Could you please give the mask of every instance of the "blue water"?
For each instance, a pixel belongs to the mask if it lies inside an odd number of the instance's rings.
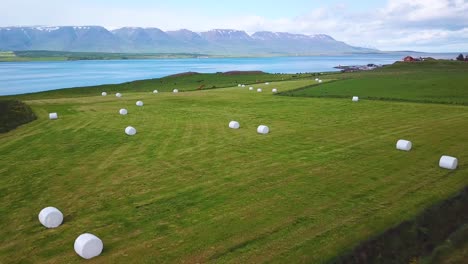
[[[133,60],[83,61],[39,62],[6,62],[0,63],[0,95],[7,95],[27,93],[64,88],[106,84],[111,84],[143,79],[155,78],[183,72],[192,71],[203,73],[208,73],[238,70],[258,70],[273,73],[289,73],[335,71],[334,67],[340,65],[364,65],[369,63],[380,64],[390,64],[402,58],[402,54],[365,54],[363,55],[331,56],[297,57],[247,58],[220,58]]]

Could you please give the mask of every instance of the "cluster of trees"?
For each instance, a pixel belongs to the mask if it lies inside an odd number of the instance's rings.
[[[468,61],[468,56],[467,54],[464,58],[463,54],[460,53],[456,58],[456,60],[461,61]]]

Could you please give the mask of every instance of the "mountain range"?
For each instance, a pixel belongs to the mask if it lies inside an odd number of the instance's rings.
[[[215,29],[199,33],[184,29],[173,31],[163,31],[157,28],[126,27],[113,30],[109,30],[100,26],[69,26],[47,27],[40,26],[36,27],[0,27],[0,50],[18,51],[29,50],[71,51],[88,52],[171,53],[193,53],[215,55],[306,55],[344,53],[376,52],[376,50],[352,46],[324,34],[310,35],[263,31],[254,33],[250,35],[244,31],[228,29]]]

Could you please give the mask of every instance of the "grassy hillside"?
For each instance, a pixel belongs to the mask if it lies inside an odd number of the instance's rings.
[[[136,81],[119,84],[102,85],[79,88],[74,88],[54,90],[35,93],[10,96],[5,97],[23,100],[71,97],[79,97],[100,95],[102,91],[114,94],[117,92],[124,93],[129,91],[134,92],[141,92],[145,93],[156,89],[160,92],[169,92],[176,88],[180,91],[186,91],[203,90],[224,87],[236,86],[239,84],[251,84],[262,83],[273,81],[302,79],[308,79],[304,86],[312,83],[313,74],[271,74],[259,72],[229,72],[225,73],[184,73],[160,78]]]
[[[468,104],[468,63],[455,61],[427,61],[429,62],[406,63],[397,63],[372,72],[366,72],[354,74],[347,74],[335,75],[336,81],[320,86],[315,85],[295,91],[290,92],[285,94],[293,96],[316,97],[350,98],[353,96],[358,96],[363,99],[375,99],[441,103],[460,104]]]
[[[195,90],[200,83],[189,83],[203,76],[187,75],[181,93],[151,93],[157,82],[150,81],[140,86],[111,86],[114,90],[95,87],[90,89],[66,90],[23,96],[38,115],[38,120],[0,136],[0,204],[0,241],[0,259],[5,262],[42,263],[79,263],[83,261],[73,252],[73,240],[81,233],[90,232],[104,240],[104,253],[88,263],[171,262],[254,263],[270,262],[279,263],[323,263],[349,250],[362,241],[416,215],[429,206],[450,196],[468,184],[468,107],[461,105],[431,104],[369,100],[353,103],[349,99],[273,96],[270,89],[291,90],[310,85],[310,78],[253,86],[265,89],[260,93],[236,86],[222,89]],[[36,218],[39,211],[45,206],[54,206],[63,211],[65,218],[63,225],[56,229],[44,229]],[[439,168],[438,159],[444,154],[459,158],[459,168],[453,172]],[[401,138],[413,141],[413,151],[395,151],[395,142]],[[124,91],[122,98],[100,96],[101,90]],[[271,134],[258,135],[255,128],[261,124],[269,125]],[[124,130],[129,124],[139,131],[132,137],[125,135]],[[240,130],[231,130],[227,126],[232,119],[241,123]],[[58,112],[60,119],[52,121],[47,118],[48,112]],[[174,78],[159,86],[172,90]],[[119,116],[118,111],[122,106],[129,110],[128,116]],[[418,89],[410,79],[406,89]],[[134,106],[137,100],[144,100],[144,107]],[[446,96],[453,97],[454,90],[446,89]],[[335,84],[324,82],[319,89]],[[350,75],[329,75],[337,79]],[[444,77],[446,72],[432,73]]]

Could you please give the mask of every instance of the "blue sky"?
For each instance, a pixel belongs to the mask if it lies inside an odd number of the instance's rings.
[[[0,26],[31,25],[57,26],[64,25],[101,25],[111,29],[127,26],[156,27],[166,30],[185,28],[198,32],[216,28],[226,28],[244,30],[249,33],[265,30],[307,34],[316,34],[321,33],[330,35],[336,39],[356,46],[373,47],[383,50],[415,50],[435,52],[452,51],[468,52],[468,0],[353,0],[332,0],[326,1],[304,0],[275,1],[271,0],[238,0],[234,1],[204,0],[193,1],[183,0],[172,0],[160,1],[138,0],[127,1],[121,0],[90,0],[70,1],[48,0],[1,0],[1,10],[9,10],[0,16]]]

